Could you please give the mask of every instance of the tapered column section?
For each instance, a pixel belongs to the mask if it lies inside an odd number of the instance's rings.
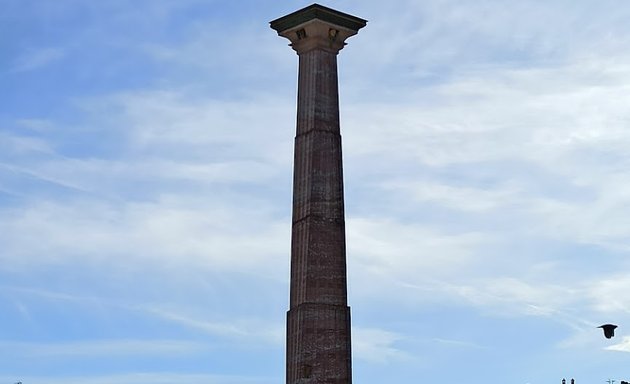
[[[342,158],[339,113],[337,68],[337,53],[343,48],[345,39],[353,35],[367,23],[363,20],[316,4],[271,22],[271,26],[280,35],[289,39],[292,47],[299,55],[297,119],[294,159],[294,179],[291,258],[290,308],[287,315],[287,349],[286,374],[287,384],[309,384],[313,383],[351,384],[350,310],[347,304],[346,262]]]

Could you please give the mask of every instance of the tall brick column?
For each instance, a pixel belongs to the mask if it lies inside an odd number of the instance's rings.
[[[294,178],[291,259],[290,305],[287,320],[286,384],[351,384],[350,309],[347,304],[344,205],[341,142],[340,136],[337,67],[337,54],[345,45],[344,41],[366,25],[365,20],[315,4],[271,22],[271,27],[291,42],[291,46],[299,56],[297,119],[294,159]]]

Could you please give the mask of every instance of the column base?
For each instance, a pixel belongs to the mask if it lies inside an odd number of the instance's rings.
[[[313,303],[303,303],[289,310],[287,314],[287,384],[351,384],[351,345],[350,322],[350,310],[349,306]]]

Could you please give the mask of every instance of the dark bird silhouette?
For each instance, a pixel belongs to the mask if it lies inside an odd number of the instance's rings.
[[[617,327],[617,325],[609,324],[605,324],[600,326],[597,328],[602,328],[604,332],[604,336],[608,339],[612,338],[614,336],[614,332]]]

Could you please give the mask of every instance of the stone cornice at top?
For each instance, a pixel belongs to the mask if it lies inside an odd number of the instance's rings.
[[[366,26],[367,21],[363,19],[317,4],[313,4],[309,6],[277,19],[270,22],[271,28],[277,31],[279,34],[287,30],[315,19],[318,19],[334,25],[349,29],[356,32],[360,29]]]

